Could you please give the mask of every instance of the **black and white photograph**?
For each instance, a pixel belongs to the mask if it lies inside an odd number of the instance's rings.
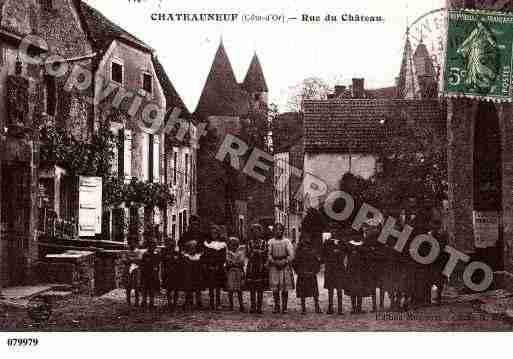
[[[374,333],[451,332],[512,332],[513,322],[513,0],[372,0],[322,1],[262,0],[250,3],[231,0],[0,0],[0,329],[2,350],[38,352],[46,334],[71,333],[135,333],[133,344],[145,333],[197,333],[200,344],[202,332],[235,333],[304,333],[296,342],[312,333],[370,332]],[[259,349],[254,335],[244,350]],[[436,345],[432,355],[444,355]]]

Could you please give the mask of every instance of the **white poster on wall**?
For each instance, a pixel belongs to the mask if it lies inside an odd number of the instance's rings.
[[[101,233],[102,199],[102,179],[99,177],[91,177],[79,176],[79,237],[93,237],[97,234]]]
[[[473,223],[474,227],[475,247],[478,248],[485,248],[492,247],[496,246],[499,236],[499,213],[495,211],[473,211]]]

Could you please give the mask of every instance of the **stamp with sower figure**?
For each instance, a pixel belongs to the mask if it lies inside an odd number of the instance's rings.
[[[443,91],[445,96],[452,97],[464,97],[484,99],[496,102],[511,102],[511,75],[513,43],[513,15],[504,13],[497,13],[469,10],[449,10],[448,15],[448,21],[447,42],[444,71],[444,80]]]

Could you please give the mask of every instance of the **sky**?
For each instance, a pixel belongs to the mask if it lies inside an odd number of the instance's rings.
[[[399,71],[404,44],[406,26],[420,16],[430,11],[444,6],[445,0],[387,0],[346,0],[342,1],[308,0],[261,0],[243,3],[239,0],[139,0],[85,0],[111,20],[150,45],[156,52],[171,80],[190,111],[195,109],[221,37],[239,82],[243,80],[255,50],[260,60],[269,89],[269,100],[279,105],[280,110],[285,110],[285,104],[293,86],[310,77],[318,77],[344,85],[349,85],[353,77],[363,77],[367,88],[393,86]],[[300,17],[304,14],[317,15],[323,18],[328,14],[360,14],[385,17],[385,21],[381,23],[307,23],[296,21],[285,23],[250,24],[244,23],[206,23],[156,22],[151,20],[151,13],[197,13],[222,12],[263,15],[268,14],[283,14],[287,17]]]

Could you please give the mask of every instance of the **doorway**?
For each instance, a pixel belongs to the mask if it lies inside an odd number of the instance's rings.
[[[29,249],[30,227],[30,213],[31,209],[30,190],[30,168],[28,164],[24,163],[12,163],[2,165],[2,182],[1,186],[2,194],[2,209],[1,216],[2,226],[5,231],[4,239],[6,242],[7,255],[6,259],[8,268],[7,273],[7,284],[10,286],[16,286],[24,284],[26,278],[27,258]]]
[[[474,237],[477,259],[486,263],[496,271],[502,270],[503,266],[502,220],[502,156],[501,133],[498,116],[494,103],[480,103],[475,123],[474,142],[474,209],[473,213],[474,221]]]

